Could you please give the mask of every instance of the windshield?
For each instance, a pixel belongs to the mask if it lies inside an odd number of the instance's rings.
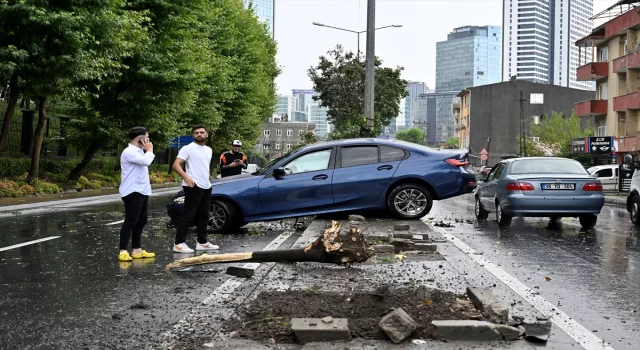
[[[510,173],[515,174],[571,174],[588,175],[588,173],[580,163],[569,159],[522,159],[512,163]]]
[[[263,175],[269,171],[274,165],[285,157],[286,156],[281,156],[267,163],[266,165],[256,172],[251,175]]]

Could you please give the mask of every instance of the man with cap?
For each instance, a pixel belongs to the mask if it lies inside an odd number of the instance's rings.
[[[219,165],[221,177],[223,178],[229,176],[239,175],[242,173],[242,169],[246,169],[248,167],[248,163],[247,159],[244,154],[240,151],[242,144],[239,140],[234,140],[231,145],[232,147],[231,151],[227,151],[220,156],[220,165]]]

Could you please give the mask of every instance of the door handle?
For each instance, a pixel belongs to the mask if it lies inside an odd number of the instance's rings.
[[[389,165],[384,165],[377,168],[378,171],[386,170],[390,170],[393,169],[393,166]]]
[[[328,176],[323,174],[321,175],[317,175],[312,178],[314,180],[325,180],[329,177]]]

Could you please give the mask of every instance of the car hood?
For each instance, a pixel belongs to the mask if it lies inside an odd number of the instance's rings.
[[[210,185],[214,186],[232,182],[241,181],[253,178],[255,177],[249,173],[243,173],[239,175],[230,176],[222,178],[212,180]]]

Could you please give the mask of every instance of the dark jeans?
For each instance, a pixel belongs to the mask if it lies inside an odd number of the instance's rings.
[[[136,192],[134,192],[122,198],[125,206],[125,219],[120,232],[120,250],[127,250],[130,237],[132,241],[132,248],[137,249],[141,248],[141,239],[142,231],[148,220],[148,196]]]
[[[197,242],[201,244],[207,243],[207,225],[209,218],[210,209],[211,189],[203,189],[196,186],[192,187],[183,186],[185,196],[184,211],[179,220],[175,241],[175,245],[186,242],[187,234],[191,223],[194,223],[197,228]]]

